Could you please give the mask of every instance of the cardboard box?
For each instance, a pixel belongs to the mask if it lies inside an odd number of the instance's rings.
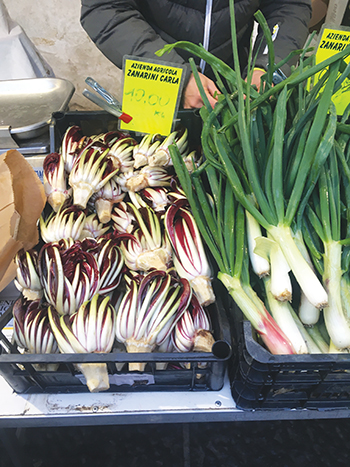
[[[28,250],[37,244],[39,237],[37,223],[46,202],[44,188],[39,178],[24,156],[16,150],[10,150],[5,153],[0,155],[0,292],[14,279],[16,272],[16,267],[13,260],[17,252],[22,248]]]

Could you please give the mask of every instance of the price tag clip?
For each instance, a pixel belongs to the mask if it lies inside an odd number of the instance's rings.
[[[85,83],[88,85],[99,94],[99,96],[93,93],[87,89],[84,89],[82,94],[94,103],[110,113],[116,116],[125,123],[131,123],[132,117],[121,110],[121,105],[118,100],[98,83],[97,81],[90,77],[86,77]]]

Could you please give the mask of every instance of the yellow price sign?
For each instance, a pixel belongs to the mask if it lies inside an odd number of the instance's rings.
[[[171,64],[154,60],[141,59],[129,56],[124,57],[124,81],[122,106],[123,112],[131,116],[132,120],[128,123],[120,121],[120,129],[144,133],[167,135],[171,132],[174,119],[178,107],[183,85],[184,73],[184,68],[177,64]]]
[[[335,54],[345,49],[350,43],[350,28],[346,27],[340,27],[336,29],[331,27],[324,25],[320,33],[319,44],[316,53],[316,64],[320,63]],[[350,102],[350,79],[346,77],[341,87],[333,96],[333,101],[336,107],[337,115],[343,115],[345,109]],[[314,85],[326,70],[326,68],[314,77]],[[350,55],[344,58],[346,63],[350,63]]]

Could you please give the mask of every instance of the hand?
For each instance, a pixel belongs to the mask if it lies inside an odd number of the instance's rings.
[[[183,105],[184,109],[200,108],[204,105],[203,101],[201,97],[193,74],[191,74],[189,81],[185,90],[183,94],[184,98],[184,102]],[[216,93],[220,93],[213,81],[208,78],[199,72],[199,76],[206,94],[213,109],[218,99],[213,95]]]
[[[255,68],[253,71],[251,83],[251,85],[255,85],[256,86],[258,91],[260,90],[261,80],[261,76],[265,74],[266,72],[267,71]]]

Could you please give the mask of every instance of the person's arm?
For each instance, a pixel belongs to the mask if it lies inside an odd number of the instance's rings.
[[[276,26],[276,37],[274,41],[275,59],[276,64],[283,59],[287,57],[289,53],[295,50],[300,49],[304,46],[308,33],[308,26],[312,13],[311,4],[311,0],[262,0],[261,5],[261,10],[266,19],[271,30]],[[268,55],[265,48],[265,41],[261,42],[263,35],[260,31],[256,41],[256,50],[260,43],[261,43],[256,62],[256,67],[267,69],[268,59]],[[290,73],[290,67],[297,63],[298,57],[295,57],[282,67],[283,72],[288,76]]]
[[[96,45],[107,58],[118,67],[122,69],[123,55],[134,55],[139,57],[157,59],[155,52],[161,49],[166,43],[154,30],[148,23],[143,16],[136,0],[82,0],[81,17],[81,24],[87,33]],[[185,82],[183,96],[183,107],[188,109],[201,107],[203,103],[189,65],[176,51],[172,51],[162,56],[162,60],[185,65]],[[201,79],[211,104],[214,106],[216,102],[214,95],[217,89],[214,83],[202,74]]]
[[[82,0],[81,17],[81,23],[83,27],[92,40],[108,59],[118,67],[122,67],[124,55],[134,55],[139,57],[156,59],[155,52],[163,47],[166,43],[154,30],[148,23],[142,14],[139,6],[139,2],[135,0]],[[169,54],[165,54],[161,59],[166,61],[183,64],[185,60],[175,51],[171,51]]]

